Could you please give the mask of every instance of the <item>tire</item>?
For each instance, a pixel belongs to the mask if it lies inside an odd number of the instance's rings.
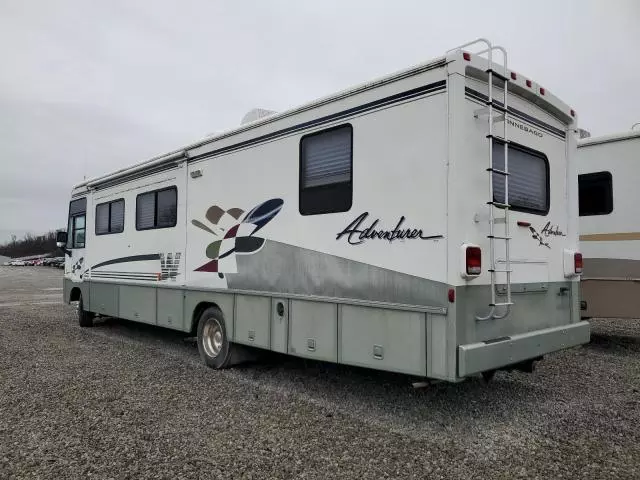
[[[80,327],[93,327],[94,314],[83,309],[83,299],[81,293],[78,302],[78,319]]]
[[[199,353],[205,364],[210,368],[219,369],[227,368],[231,364],[231,360],[233,347],[230,343],[228,338],[222,313],[217,307],[210,307],[203,311],[199,318],[197,332],[197,341]]]

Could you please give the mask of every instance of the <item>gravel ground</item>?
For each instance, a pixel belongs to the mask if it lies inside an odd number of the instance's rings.
[[[262,363],[224,371],[209,370],[200,363],[196,347],[176,332],[111,319],[98,322],[94,329],[80,329],[72,307],[61,304],[61,270],[35,267],[0,267],[0,478],[130,478],[134,479],[159,478],[484,478],[640,478],[640,321],[594,320],[592,344],[552,355],[539,364],[535,374],[499,373],[489,385],[475,379],[458,385],[442,384],[414,390],[410,378],[275,356]]]

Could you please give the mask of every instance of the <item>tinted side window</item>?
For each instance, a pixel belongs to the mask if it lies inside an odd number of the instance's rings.
[[[123,232],[124,228],[124,199],[120,199],[115,201],[103,203],[96,206],[96,210],[95,229],[96,235],[119,233]]]
[[[119,233],[123,232],[124,228],[125,200],[121,199],[110,203],[110,233]]]
[[[154,228],[155,224],[155,192],[148,193],[137,195],[136,206],[136,229],[140,230]]]
[[[606,215],[611,213],[613,209],[612,174],[606,171],[578,175],[579,193],[579,215],[583,216]]]
[[[140,230],[162,228],[172,227],[176,225],[177,221],[177,190],[175,186],[170,188],[144,193],[137,196],[136,205],[136,229]]]
[[[157,212],[157,221],[156,226],[159,228],[176,226],[177,216],[177,195],[175,189],[171,189],[167,190],[164,190],[157,192],[156,208]]]
[[[106,234],[109,233],[109,203],[104,203],[96,206],[95,231],[96,235]]]
[[[345,125],[305,136],[301,139],[300,148],[300,175],[299,212],[304,215],[322,214],[348,211],[352,204],[352,159],[353,131],[351,125]]]
[[[85,248],[85,230],[86,232],[85,223],[86,215],[82,214],[73,217],[73,248]]]

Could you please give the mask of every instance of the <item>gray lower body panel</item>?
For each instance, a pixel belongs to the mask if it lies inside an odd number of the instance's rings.
[[[446,290],[441,293],[440,304],[426,305],[424,299],[408,296],[406,300],[421,300],[419,304],[413,305],[296,293],[232,289],[208,289],[171,285],[143,285],[139,283],[87,281],[76,283],[64,280],[65,301],[75,286],[82,290],[87,309],[96,313],[159,325],[187,332],[191,331],[199,312],[212,304],[221,310],[229,339],[234,342],[307,358],[453,381],[471,374],[500,367],[589,341],[588,323],[578,323],[577,299],[578,283],[566,282],[520,286],[522,293],[514,295],[515,304],[509,317],[482,322],[476,319],[476,315],[485,311],[490,295],[489,286],[456,287],[456,301],[445,306]],[[504,341],[491,341],[504,335],[510,338]]]

